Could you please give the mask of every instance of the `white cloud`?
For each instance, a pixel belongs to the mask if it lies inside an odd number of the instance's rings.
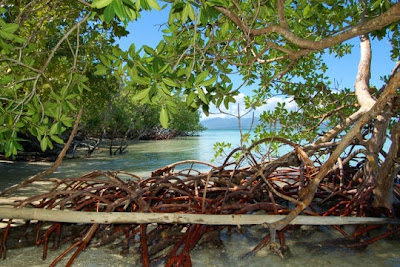
[[[244,100],[245,94],[241,93],[235,97],[237,103],[230,103],[227,110],[223,104],[220,106],[221,112],[213,105],[210,106],[210,115],[206,116],[203,112],[202,115],[201,120],[205,120],[215,118],[224,118],[233,117],[227,114],[231,114],[237,116],[239,111],[241,115],[246,114],[247,110],[245,108]],[[251,117],[253,113],[257,117],[264,111],[273,110],[277,105],[277,103],[285,103],[286,108],[292,110],[297,108],[296,104],[291,97],[287,98],[280,96],[275,96],[268,99],[265,104],[259,107],[254,111],[247,114],[245,117]]]
[[[287,97],[287,98],[279,96],[273,96],[273,97],[268,99],[266,103],[259,108],[258,109],[259,114],[263,111],[272,110],[276,107],[278,103],[285,103],[285,107],[290,110],[293,110],[297,108],[297,105],[292,97]]]

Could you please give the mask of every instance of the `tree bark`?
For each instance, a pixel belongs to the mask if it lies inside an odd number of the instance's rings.
[[[381,29],[400,20],[400,3],[396,3],[385,12],[379,16],[369,20],[364,21],[353,27],[336,35],[328,37],[318,41],[310,40],[296,36],[291,30],[282,25],[281,26],[270,23],[266,27],[257,29],[250,28],[240,17],[228,8],[220,6],[214,6],[213,8],[217,10],[229,18],[234,23],[238,26],[239,29],[249,36],[258,36],[272,33],[276,33],[282,36],[290,42],[304,49],[303,51],[309,50],[313,51],[318,50],[322,50],[326,48],[334,46],[359,35],[366,34],[372,31]]]
[[[243,214],[196,214],[174,213],[165,213],[113,212],[90,212],[62,210],[54,210],[27,208],[2,208],[0,211],[0,218],[6,218],[43,221],[72,223],[99,224],[139,224],[156,223],[179,224],[196,224],[219,225],[249,225],[269,223],[275,222],[285,217],[285,215],[265,215]],[[400,220],[396,219],[365,217],[319,216],[307,216],[299,216],[289,224],[304,225],[340,225],[363,224],[400,224]]]
[[[400,84],[400,71],[397,69],[390,78],[382,94],[371,109],[363,115],[347,134],[342,139],[329,158],[321,167],[317,175],[312,179],[307,187],[305,192],[300,200],[301,202],[283,219],[271,225],[270,224],[271,229],[281,230],[285,227],[300,214],[303,210],[309,206],[313,199],[319,184],[334,165],[340,155],[360,132],[363,127],[382,112],[387,104],[393,97]]]
[[[379,176],[376,186],[373,191],[375,197],[373,205],[375,207],[382,207],[392,209],[393,195],[393,190],[394,180],[398,172],[398,168],[395,166],[400,164],[400,119],[392,130],[391,138],[392,142],[388,153],[383,164],[380,169]]]
[[[361,109],[368,110],[374,105],[376,101],[372,97],[369,90],[370,71],[371,59],[372,56],[370,40],[367,34],[360,36],[360,59],[355,85],[355,92],[357,100],[361,107]]]

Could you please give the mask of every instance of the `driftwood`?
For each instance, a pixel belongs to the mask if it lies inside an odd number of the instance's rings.
[[[146,224],[150,223],[173,224],[194,224],[217,225],[232,225],[236,226],[243,225],[255,225],[275,222],[283,219],[286,215],[273,215],[235,214],[225,215],[203,214],[169,213],[113,212],[91,212],[60,210],[54,210],[23,208],[19,209],[11,208],[2,208],[0,211],[0,218],[6,218],[55,222],[75,223],[92,224],[96,223],[101,224]],[[372,224],[376,225],[381,224],[391,224],[395,225],[400,224],[400,220],[397,219],[369,217],[313,216],[299,215],[289,225],[349,225]]]

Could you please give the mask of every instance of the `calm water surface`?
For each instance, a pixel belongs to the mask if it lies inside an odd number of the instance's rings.
[[[224,242],[224,247],[217,249],[206,246],[197,248],[191,253],[194,266],[337,266],[400,266],[400,236],[378,242],[369,246],[366,250],[359,252],[338,247],[323,247],[323,241],[343,237],[329,227],[321,227],[313,231],[305,232],[301,235],[291,234],[287,235],[287,243],[291,250],[291,255],[283,260],[271,254],[267,247],[252,257],[242,257],[248,252],[252,250],[266,233],[265,229],[254,227],[247,229],[244,234],[235,234],[228,236],[223,230],[221,238]],[[122,170],[132,172],[144,176],[149,176],[151,171],[175,162],[189,159],[210,162],[214,156],[213,145],[217,142],[231,142],[233,148],[240,144],[238,131],[230,130],[207,130],[197,137],[188,137],[171,140],[138,142],[130,146],[126,154],[109,157],[107,148],[100,152],[96,152],[92,158],[66,160],[52,177],[77,177],[88,172],[98,170]],[[133,253],[127,257],[121,257],[119,249],[103,248],[99,249],[89,248],[75,260],[74,266],[138,266],[138,254]],[[6,261],[0,261],[0,266],[20,267],[29,266],[48,266],[63,250],[49,252],[48,260],[41,261],[41,246],[8,251]],[[40,171],[47,169],[50,164],[46,163],[4,163],[0,164],[0,190],[12,185]],[[65,265],[67,261],[63,261],[59,266]],[[214,163],[218,165],[218,161]]]
[[[179,161],[188,160],[199,160],[209,162],[213,159],[214,155],[213,145],[217,142],[227,142],[231,143],[233,148],[239,146],[240,142],[240,135],[238,131],[232,130],[207,130],[199,136],[177,138],[171,140],[149,141],[140,141],[129,146],[126,153],[121,155],[109,156],[107,148],[95,152],[91,158],[82,158],[65,160],[56,172],[51,176],[60,178],[67,177],[77,177],[85,173],[98,170],[120,170],[132,172],[139,175],[149,176],[151,172],[159,168]],[[20,162],[10,163],[0,162],[0,190],[12,185],[21,180],[48,168],[51,163],[28,163]],[[219,164],[216,160],[215,164]]]

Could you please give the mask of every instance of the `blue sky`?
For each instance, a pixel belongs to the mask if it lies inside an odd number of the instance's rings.
[[[169,10],[156,11],[154,10],[150,12],[146,11],[141,13],[141,18],[137,21],[133,22],[128,25],[129,36],[120,39],[118,43],[122,49],[127,50],[132,43],[135,43],[136,48],[146,45],[154,48],[162,38],[162,32],[160,28],[168,19]],[[353,45],[352,53],[341,58],[337,58],[333,55],[325,55],[324,57],[329,68],[326,74],[339,88],[353,88],[360,56],[359,53],[359,43],[358,38],[354,38],[348,41]],[[390,43],[385,39],[380,41],[376,40],[372,40],[372,49],[371,84],[380,88],[383,84],[379,77],[390,74],[396,63],[390,59]],[[285,100],[281,97],[277,97],[270,100],[261,110],[273,108],[277,101],[285,101],[290,104],[290,99]],[[244,94],[251,94],[251,90],[248,88],[243,90],[241,95],[237,99],[239,103],[243,100]],[[233,105],[226,111],[230,112],[237,111],[237,106]],[[240,85],[240,77],[232,80],[236,86]],[[223,117],[223,115],[213,115],[210,117]]]

